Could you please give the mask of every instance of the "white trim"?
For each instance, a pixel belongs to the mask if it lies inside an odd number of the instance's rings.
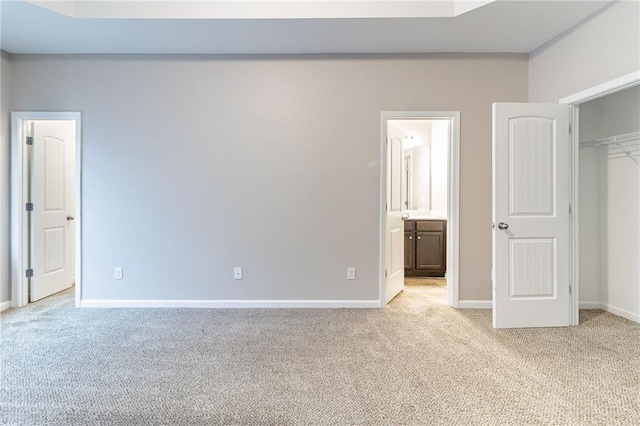
[[[82,222],[82,215],[83,211],[82,206],[82,120],[81,114],[79,111],[76,121],[76,159],[75,166],[76,170],[75,189],[75,219],[76,223],[75,238],[75,275],[74,279],[75,293],[75,306],[79,308],[82,297]]]
[[[386,280],[385,274],[386,258],[386,190],[387,168],[386,148],[387,126],[387,121],[395,119],[449,119],[451,123],[451,132],[449,140],[448,194],[447,233],[447,301],[450,306],[455,308],[459,306],[459,218],[460,176],[460,111],[382,111],[381,116],[380,164],[380,215],[379,280],[379,307],[385,307],[384,292]]]
[[[465,309],[492,309],[492,300],[460,300],[458,303],[458,308]]]
[[[27,223],[24,205],[28,201],[25,197],[27,188],[24,184],[25,169],[24,162],[24,132],[23,126],[25,121],[38,120],[73,120],[76,124],[76,175],[75,186],[76,210],[75,214],[76,228],[76,238],[75,305],[79,306],[81,297],[82,277],[82,205],[81,201],[82,151],[81,112],[25,112],[19,111],[11,113],[11,171],[11,257],[12,279],[12,307],[20,307],[28,304],[28,282],[24,277],[24,272],[27,268],[28,246],[24,240],[27,234]]]
[[[12,304],[12,302],[10,301],[7,301],[0,303],[0,312],[2,312],[11,308]]]
[[[585,302],[579,302],[579,309],[602,309],[600,302],[587,301]]]
[[[580,104],[603,97],[640,84],[640,70],[638,70],[617,78],[597,85],[559,100],[559,104],[570,104],[570,116],[572,131],[570,142],[570,164],[572,176],[571,193],[572,214],[570,218],[570,250],[570,279],[573,284],[573,289],[571,305],[571,325],[579,325],[579,310],[580,306],[579,297],[580,284],[579,275],[579,160],[579,110]]]
[[[447,226],[447,300],[450,306],[456,308],[459,306],[459,215],[460,179],[460,112],[454,112],[451,121],[451,130],[449,152],[449,176]]]
[[[588,301],[579,303],[579,309],[599,309],[612,314],[635,322],[640,323],[640,314],[634,313],[633,312],[604,303]]]
[[[637,85],[640,81],[640,70],[638,70],[587,89],[566,97],[559,100],[560,104],[576,105],[602,97],[625,89]]]
[[[578,196],[579,192],[578,188],[579,184],[579,163],[578,159],[579,141],[578,133],[579,125],[579,107],[570,104],[569,109],[569,120],[572,132],[569,136],[569,154],[570,180],[570,190],[569,197],[571,208],[569,228],[569,280],[573,290],[570,296],[570,325],[579,326],[579,298],[580,286],[578,261],[579,249],[579,207]]]
[[[26,267],[23,261],[23,244],[22,244],[24,232],[23,209],[23,192],[25,188],[23,184],[23,157],[24,145],[18,141],[24,140],[24,132],[22,120],[14,113],[12,113],[11,123],[11,259],[12,307],[19,307],[28,304],[26,292],[24,290],[24,282],[23,275]]]
[[[616,315],[637,323],[640,323],[640,315],[621,308],[606,304],[601,304],[601,309],[612,314]]]
[[[148,300],[142,299],[138,300],[116,299],[97,300],[81,300],[79,306],[83,308],[377,308],[381,305],[378,300],[267,300]]]

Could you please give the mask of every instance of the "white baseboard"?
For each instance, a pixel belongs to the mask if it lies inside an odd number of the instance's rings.
[[[588,301],[584,302],[579,302],[579,309],[600,309],[603,307],[602,306],[599,302],[595,302]]]
[[[610,305],[605,304],[601,304],[601,309],[613,314],[635,322],[640,324],[640,316],[638,313],[634,313],[627,310],[623,309]]]
[[[492,309],[492,300],[458,300],[458,308],[465,309]]]
[[[266,300],[132,300],[112,299],[110,300],[81,300],[79,306],[83,308],[380,308],[380,304],[379,300]]]
[[[627,310],[623,309],[610,305],[597,302],[580,302],[579,307],[581,309],[599,309],[635,322],[640,323],[640,314],[634,313]]]
[[[459,308],[468,309],[492,309],[492,300],[461,300],[457,303]],[[601,309],[601,304],[598,302],[580,302],[579,309]]]
[[[0,302],[0,312],[4,311],[10,308],[11,308],[12,302],[10,301]]]

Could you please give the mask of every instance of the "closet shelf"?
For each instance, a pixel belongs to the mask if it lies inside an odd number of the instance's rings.
[[[608,146],[608,159],[615,159],[628,157],[637,164],[640,165],[640,132],[635,132],[613,136],[606,138],[579,143],[579,148],[584,148],[602,146]]]

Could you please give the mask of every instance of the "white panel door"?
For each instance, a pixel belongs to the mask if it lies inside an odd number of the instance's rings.
[[[385,289],[385,302],[389,302],[404,288],[404,226],[403,217],[404,213],[403,196],[403,158],[402,135],[390,129],[388,133],[387,146],[387,207],[386,230],[386,269],[387,273]]]
[[[33,275],[30,281],[30,301],[35,301],[70,287],[73,283],[75,262],[74,233],[74,216],[75,122],[63,120],[57,121],[34,121],[31,173],[31,199],[35,207],[31,216],[32,242],[31,250]]]
[[[500,328],[569,326],[570,322],[569,223],[570,166],[569,159],[569,111],[566,105],[548,104],[495,103],[493,109],[493,326]]]

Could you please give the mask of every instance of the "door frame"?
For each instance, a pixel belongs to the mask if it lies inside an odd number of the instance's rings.
[[[27,213],[24,207],[28,199],[27,171],[25,149],[25,137],[24,126],[26,121],[49,120],[69,120],[75,122],[76,144],[75,194],[76,210],[74,215],[76,224],[75,241],[75,306],[79,306],[81,296],[82,274],[82,205],[81,201],[82,151],[81,112],[36,112],[14,111],[11,115],[11,241],[11,255],[12,307],[22,307],[29,303],[29,281],[25,276],[25,271],[28,267],[29,249],[29,223]]]
[[[568,104],[570,108],[570,123],[571,128],[570,137],[570,203],[572,210],[570,217],[570,284],[573,288],[571,304],[571,313],[572,325],[579,325],[579,207],[579,108],[581,104],[609,95],[640,84],[640,70],[638,70],[565,97],[559,100],[559,104]]]
[[[410,119],[449,119],[451,123],[448,154],[448,174],[447,249],[447,302],[450,307],[458,308],[459,300],[459,212],[460,180],[460,111],[382,111],[381,116],[380,161],[380,226],[379,293],[380,307],[386,306],[385,300],[385,293],[386,279],[385,275],[387,250],[386,245],[386,214],[387,184],[387,169],[388,165],[386,148],[387,120]]]

